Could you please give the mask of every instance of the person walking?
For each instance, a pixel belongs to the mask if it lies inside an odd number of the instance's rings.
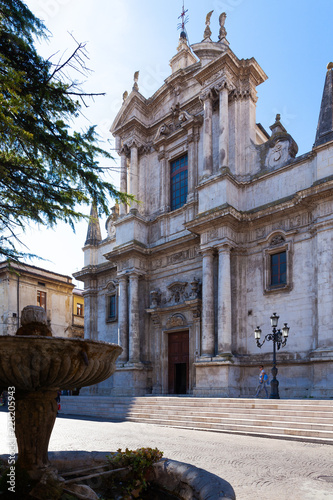
[[[264,389],[266,394],[266,398],[268,398],[268,393],[266,385],[267,382],[268,384],[268,376],[265,371],[263,365],[260,365],[259,382],[255,396],[256,397],[258,397],[262,390],[263,389]]]

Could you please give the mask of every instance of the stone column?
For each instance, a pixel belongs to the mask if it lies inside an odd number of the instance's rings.
[[[218,87],[219,93],[219,167],[229,166],[229,127],[228,104],[228,89],[226,83]]]
[[[214,338],[214,287],[213,264],[213,253],[214,251],[211,247],[202,251],[203,257],[203,264],[202,303],[202,326],[201,349],[201,356],[210,357],[214,356],[215,345]]]
[[[129,309],[129,363],[140,363],[140,347],[139,324],[139,274],[135,272],[130,274],[129,280],[130,278]]]
[[[137,145],[134,141],[131,146],[130,155],[130,192],[137,200],[138,196],[138,185],[139,181],[138,176],[138,147]],[[132,202],[131,206],[131,210],[133,209],[137,209],[137,204],[136,202]]]
[[[120,191],[124,193],[127,193],[127,160],[126,155],[124,149],[120,152],[121,157],[121,161],[120,180]],[[119,209],[119,214],[120,216],[124,216],[127,212],[127,206],[125,203],[121,203]]]
[[[158,154],[158,159],[160,163],[161,167],[160,172],[161,172],[160,193],[160,207],[162,212],[168,212],[170,207],[170,176],[168,168],[168,163],[167,156],[163,148]]]
[[[119,302],[118,337],[118,341],[119,345],[123,348],[123,352],[118,359],[124,362],[128,361],[128,294],[128,280],[127,276],[123,275],[118,277],[119,283]]]
[[[227,353],[230,354],[231,352],[232,334],[231,336],[232,329],[231,324],[231,283],[230,260],[230,253],[231,247],[226,244],[219,247],[218,288],[218,355],[222,355]]]
[[[97,292],[96,290],[92,288],[92,284],[88,284],[89,288],[84,290],[83,294],[85,307],[84,324],[84,334],[85,338],[88,338],[92,340],[98,340],[97,327],[97,313],[98,309]]]
[[[198,159],[197,151],[197,147],[199,136],[198,131],[192,130],[188,132],[187,140],[188,158],[188,189],[187,202],[192,201],[194,198],[195,192],[195,188],[197,184],[197,157]]]
[[[212,125],[212,94],[210,90],[200,95],[203,103],[204,109],[203,139],[203,175],[211,175],[213,170],[213,148]]]

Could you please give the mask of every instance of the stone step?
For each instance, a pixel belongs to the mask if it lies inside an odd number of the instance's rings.
[[[332,416],[329,418],[323,418],[317,417],[309,419],[308,417],[298,417],[293,418],[292,416],[288,415],[281,417],[281,415],[276,416],[271,414],[255,414],[250,415],[246,414],[238,414],[226,413],[210,414],[198,412],[185,412],[187,413],[165,411],[163,412],[154,411],[150,412],[146,411],[139,411],[135,408],[126,413],[129,415],[145,418],[149,418],[153,416],[167,418],[176,418],[180,419],[185,418],[196,418],[204,420],[209,420],[216,421],[221,419],[225,420],[230,418],[235,419],[244,419],[249,420],[254,419],[260,422],[269,420],[278,422],[282,422],[286,421],[298,423],[307,423],[310,421],[317,424],[321,424],[331,426],[333,426],[333,420]],[[119,412],[119,416],[124,413]]]
[[[206,420],[217,421],[221,420],[238,419],[243,416],[247,420],[254,419],[259,423],[269,420],[276,422],[286,422],[284,421],[307,424],[310,420],[313,424],[333,426],[333,419],[332,415],[325,418],[319,415],[310,416],[283,414],[280,413],[277,415],[265,413],[255,413],[249,414],[245,412],[235,414],[230,412],[228,413],[219,412],[218,414],[205,412],[174,412],[169,409],[164,409],[161,411],[155,410],[139,409],[135,408],[124,411],[115,410],[110,407],[97,407],[94,413],[95,416],[106,416],[118,420],[129,416],[141,418],[168,418],[172,419],[176,418],[180,419],[194,417],[201,420]],[[85,414],[86,411],[84,407],[70,405],[66,408],[68,413],[69,410]]]
[[[333,412],[331,409],[327,412],[319,411],[310,411],[300,410],[296,411],[287,409],[283,410],[277,410],[265,407],[261,409],[255,408],[248,409],[244,408],[243,410],[239,408],[231,410],[221,409],[216,409],[213,411],[207,411],[206,407],[202,408],[196,407],[189,407],[185,409],[187,415],[200,415],[208,418],[218,416],[226,416],[230,414],[237,415],[248,415],[246,416],[258,415],[258,418],[273,418],[277,420],[283,417],[288,417],[289,420],[293,419],[297,420],[304,419],[327,419],[333,423]],[[114,413],[125,414],[135,409],[136,413],[153,413],[161,413],[167,415],[179,415],[184,414],[185,410],[178,407],[168,406],[156,406],[137,405],[129,407],[125,405],[115,405],[104,403],[98,405],[98,411],[105,409],[105,411]],[[73,409],[78,409],[86,406],[82,403],[78,405],[72,404],[69,406]]]
[[[287,407],[285,410],[279,409],[276,410],[268,407],[259,408],[241,408],[229,409],[225,407],[213,409],[205,407],[187,407],[181,408],[178,406],[164,405],[166,406],[159,405],[159,406],[139,404],[129,408],[135,408],[136,411],[141,411],[145,412],[148,411],[161,412],[165,411],[169,414],[182,414],[185,410],[187,414],[197,414],[198,412],[201,414],[211,415],[222,414],[222,413],[227,414],[231,413],[236,414],[256,414],[260,411],[265,413],[265,415],[287,415],[291,417],[299,418],[303,417],[308,418],[308,417],[315,418],[319,417],[324,418],[331,418],[333,422],[333,409],[329,408],[327,411],[303,410],[300,408],[297,410],[291,410]],[[100,407],[111,408],[111,407],[116,411],[123,411],[125,407],[120,407],[120,405],[114,406],[100,405]]]
[[[312,422],[306,421],[302,422],[296,421],[290,421],[285,419],[279,420],[268,419],[264,417],[260,419],[258,415],[254,418],[236,418],[230,415],[226,417],[213,417],[207,418],[198,415],[189,417],[187,414],[182,416],[178,415],[166,415],[155,413],[150,413],[144,414],[130,411],[126,418],[129,419],[137,419],[152,420],[156,421],[161,420],[170,422],[170,424],[175,421],[180,422],[189,422],[204,423],[208,422],[215,426],[217,424],[222,424],[226,425],[233,424],[239,424],[241,425],[245,424],[259,426],[292,427],[296,429],[306,428],[304,429],[333,430],[333,424],[325,422]]]
[[[157,419],[151,419],[149,423],[156,425],[183,428],[189,428],[199,430],[207,430],[217,432],[236,432],[241,434],[267,435],[270,437],[284,437],[291,436],[300,438],[316,438],[326,442],[329,444],[333,444],[333,431],[324,431],[308,429],[298,429],[286,427],[280,428],[274,426],[266,427],[251,425],[226,424],[200,423],[193,421],[175,421],[171,424],[169,420]],[[147,423],[147,419],[129,418],[126,420],[139,423]]]
[[[108,419],[112,421],[127,421],[148,423],[158,425],[244,434],[312,440],[333,444],[333,400],[313,400],[304,402],[300,400],[272,400],[217,398],[165,397],[153,397],[123,398],[78,396],[78,397],[62,397],[62,413],[85,416],[92,416]]]
[[[119,403],[136,403],[143,402],[146,404],[161,402],[169,404],[170,402],[175,405],[197,404],[201,405],[205,402],[210,405],[219,405],[223,404],[242,405],[242,406],[247,404],[256,405],[260,404],[269,405],[290,406],[288,405],[315,406],[328,406],[333,408],[333,399],[328,400],[326,399],[317,400],[313,399],[303,399],[299,400],[293,399],[270,399],[248,398],[213,398],[205,397],[199,398],[188,396],[160,396],[156,397],[152,396],[141,396],[137,397],[121,396],[116,397],[102,396],[83,396],[61,396],[64,398],[77,399],[89,401],[93,398],[95,402],[105,401],[112,401],[114,404]]]

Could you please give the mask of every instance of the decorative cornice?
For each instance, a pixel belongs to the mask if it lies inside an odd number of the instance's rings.
[[[239,60],[229,47],[221,56],[215,59],[210,63],[207,64],[197,72],[194,76],[201,85],[207,85],[207,83],[212,83],[216,77],[216,80],[226,71],[234,81],[243,80],[251,80],[255,86],[256,86],[264,82],[267,78],[267,76],[254,58],[244,60],[244,59]]]

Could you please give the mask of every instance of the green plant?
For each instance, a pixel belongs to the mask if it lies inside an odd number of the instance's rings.
[[[120,485],[124,496],[123,495],[124,500],[129,500],[135,498],[139,498],[142,491],[146,490],[148,485],[147,480],[147,476],[153,464],[159,461],[164,454],[156,448],[140,448],[136,450],[130,450],[126,448],[125,452],[118,448],[117,452],[107,457],[110,465],[112,469],[124,468],[128,467],[128,472],[126,475],[126,481],[123,481],[117,485]],[[115,480],[114,478],[113,485]]]

